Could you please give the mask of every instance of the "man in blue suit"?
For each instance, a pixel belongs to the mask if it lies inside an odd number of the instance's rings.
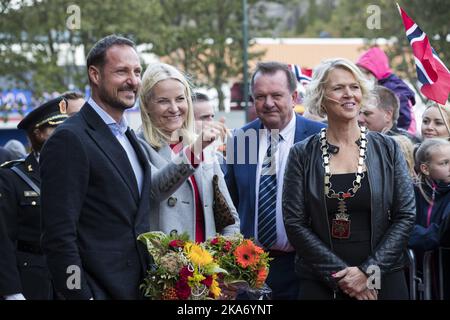
[[[232,144],[227,149],[227,170],[225,178],[234,203],[239,212],[241,223],[241,231],[246,238],[254,238],[256,242],[267,250],[273,259],[270,264],[270,271],[266,282],[272,290],[272,299],[296,299],[298,294],[298,281],[294,268],[294,262],[295,252],[287,238],[283,222],[281,201],[284,170],[290,148],[294,144],[320,131],[324,124],[312,121],[295,114],[293,109],[297,98],[296,80],[288,65],[276,62],[266,62],[258,64],[251,80],[251,89],[258,118],[235,133]]]
[[[145,249],[137,240],[138,235],[149,230],[150,167],[133,131],[129,129],[123,112],[134,106],[141,83],[141,64],[133,42],[127,39],[113,35],[102,39],[92,48],[87,57],[87,66],[92,95],[77,114],[58,127],[44,146],[41,155],[41,195],[43,230],[42,245],[56,289],[63,299],[140,299],[139,285],[143,279],[147,265]]]

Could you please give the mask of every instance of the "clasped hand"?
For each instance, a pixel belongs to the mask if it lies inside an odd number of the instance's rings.
[[[376,289],[369,289],[367,286],[367,277],[359,268],[355,267],[348,267],[332,275],[335,278],[341,278],[338,282],[339,288],[346,294],[355,299],[360,300],[378,300],[378,294]]]

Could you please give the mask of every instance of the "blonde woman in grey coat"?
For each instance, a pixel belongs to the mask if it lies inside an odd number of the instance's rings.
[[[152,167],[151,219],[150,224],[152,230],[158,230],[168,233],[179,233],[187,232],[192,240],[200,242],[215,236],[217,232],[215,224],[213,209],[213,176],[218,175],[219,188],[231,210],[235,223],[224,228],[221,233],[225,235],[232,235],[239,232],[239,218],[226,186],[218,160],[208,147],[216,140],[226,135],[226,128],[222,122],[204,122],[201,134],[197,138],[194,127],[193,109],[190,86],[182,73],[172,66],[162,63],[155,63],[148,66],[142,78],[142,86],[139,97],[142,121],[142,131],[140,135],[140,141]]]

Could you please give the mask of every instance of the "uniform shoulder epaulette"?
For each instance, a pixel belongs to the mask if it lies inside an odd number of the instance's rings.
[[[25,159],[19,159],[15,160],[9,161],[3,163],[3,164],[0,165],[0,168],[10,168],[18,164],[25,162]]]

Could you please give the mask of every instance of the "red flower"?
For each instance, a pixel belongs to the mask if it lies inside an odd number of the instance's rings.
[[[213,278],[211,275],[207,275],[205,279],[200,282],[205,285],[209,288],[212,284]]]
[[[230,241],[226,241],[225,245],[224,246],[224,251],[229,252],[231,250],[232,244]]]
[[[175,288],[178,299],[184,300],[188,299],[191,294],[191,289],[188,284],[184,279],[181,279],[176,283]]]
[[[193,274],[193,272],[189,270],[187,266],[184,266],[180,271],[179,273],[181,281],[182,280],[187,281],[188,277],[192,276]]]
[[[217,237],[215,238],[210,241],[211,245],[217,245],[219,243],[219,239]]]
[[[169,247],[176,248],[180,248],[184,246],[184,241],[180,240],[173,240],[169,242]]]

